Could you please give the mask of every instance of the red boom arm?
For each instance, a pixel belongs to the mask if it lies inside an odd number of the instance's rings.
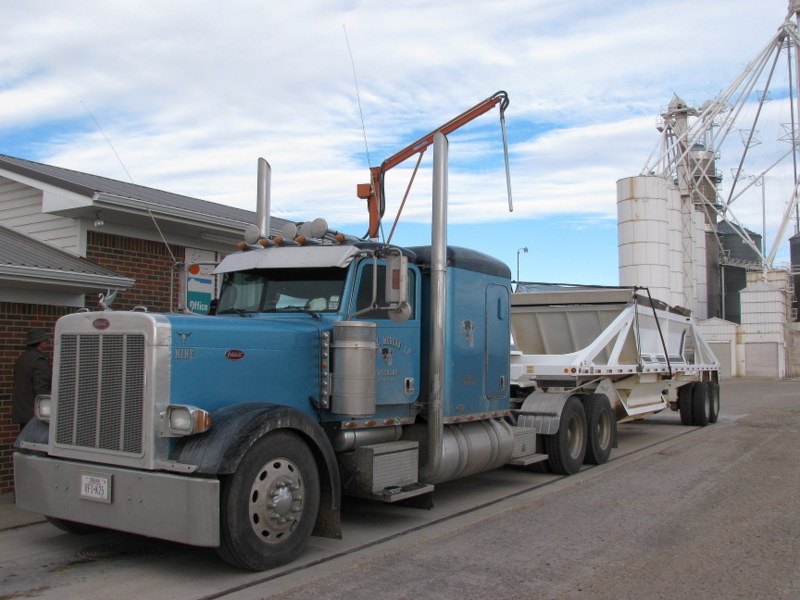
[[[500,104],[501,115],[509,104],[508,95],[503,91],[499,91],[489,97],[385,160],[379,167],[371,167],[370,172],[370,183],[357,185],[357,197],[367,200],[369,215],[369,238],[377,238],[381,219],[384,211],[383,180],[386,172],[416,154],[421,154],[431,145],[435,134],[441,132],[446,135],[456,130],[492,109],[495,105]]]

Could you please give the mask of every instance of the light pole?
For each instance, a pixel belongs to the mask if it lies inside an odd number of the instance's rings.
[[[520,270],[519,264],[520,252],[528,253],[528,248],[526,247],[522,247],[524,248],[519,248],[516,253],[516,279],[518,284],[519,282],[519,268]]]

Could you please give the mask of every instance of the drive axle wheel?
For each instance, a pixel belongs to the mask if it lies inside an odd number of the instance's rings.
[[[584,460],[586,449],[587,432],[586,418],[584,408],[578,397],[573,395],[568,398],[563,408],[559,423],[559,430],[554,434],[545,436],[545,446],[548,456],[548,464],[554,473],[570,475],[578,472]]]
[[[218,552],[223,559],[237,567],[253,570],[264,570],[290,562],[300,554],[313,528],[319,505],[319,484],[317,467],[312,454],[300,437],[290,431],[276,431],[257,441],[245,455],[236,472],[224,482],[222,491],[221,542]]]
[[[615,416],[607,396],[600,394],[594,394],[587,397],[584,405],[587,423],[587,441],[584,462],[588,464],[604,464],[609,459],[614,441],[614,437],[616,422]]]

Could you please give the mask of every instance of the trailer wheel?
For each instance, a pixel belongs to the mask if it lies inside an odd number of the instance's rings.
[[[708,423],[711,424],[716,423],[718,419],[720,407],[719,386],[717,383],[710,381],[706,383],[709,402]]]
[[[568,398],[563,408],[559,423],[559,429],[557,433],[545,436],[545,446],[548,456],[548,463],[553,473],[569,475],[577,473],[583,462],[586,451],[587,428],[584,408],[578,397],[573,395]]]
[[[98,532],[103,530],[103,528],[98,526],[47,516],[44,517],[50,524],[67,533],[79,535],[86,535]]]
[[[708,425],[709,421],[710,407],[710,397],[707,385],[703,382],[695,382],[692,387],[692,410],[693,424],[702,427]]]
[[[694,424],[692,399],[693,395],[692,391],[695,384],[688,384],[678,388],[678,403],[680,416],[682,425],[690,426]]]
[[[245,455],[236,472],[223,482],[221,502],[221,543],[217,551],[223,560],[236,567],[252,570],[264,570],[288,563],[299,555],[312,531],[318,512],[320,490],[317,467],[311,451],[298,435],[288,431],[275,431],[258,440]]]
[[[608,461],[614,442],[615,416],[607,396],[600,394],[588,395],[584,403],[587,423],[587,441],[584,462],[588,464],[603,464]]]

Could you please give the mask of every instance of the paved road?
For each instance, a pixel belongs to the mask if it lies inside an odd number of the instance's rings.
[[[62,534],[44,522],[0,530],[0,598],[221,598],[240,600],[253,598],[370,600],[420,598],[464,599],[494,597],[505,600],[541,598],[800,599],[800,381],[746,381],[727,382],[722,389],[723,410],[718,424],[704,429],[683,427],[672,412],[622,427],[620,443],[612,461],[565,479],[506,468],[437,487],[436,508],[426,511],[350,501],[343,516],[345,540],[313,539],[302,559],[284,569],[258,574],[237,572],[220,563],[214,552],[109,532],[82,537]]]

